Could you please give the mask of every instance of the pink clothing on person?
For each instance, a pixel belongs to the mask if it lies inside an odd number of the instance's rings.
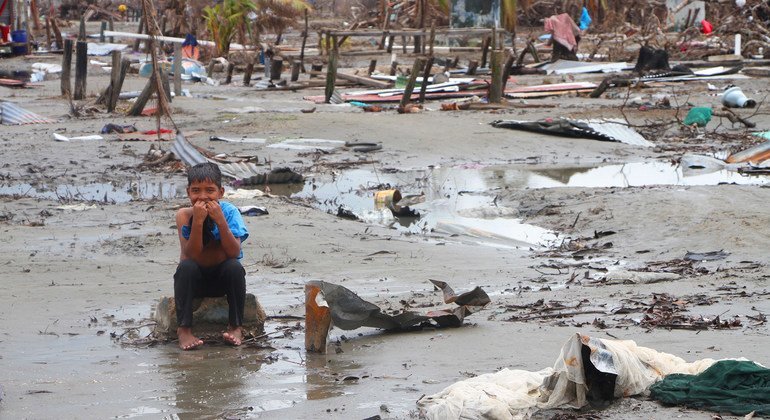
[[[564,13],[558,15],[554,15],[544,20],[544,30],[552,34],[552,40],[560,43],[571,51],[575,51],[577,47],[577,42],[575,36],[580,30],[572,18],[568,14]]]

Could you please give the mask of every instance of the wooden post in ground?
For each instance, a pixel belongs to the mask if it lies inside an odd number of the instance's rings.
[[[513,66],[516,59],[515,51],[511,51],[507,56],[507,58],[503,68],[502,86],[501,87],[503,97],[510,76],[511,70]]]
[[[112,84],[112,94],[108,101],[107,108],[108,112],[114,112],[120,95],[127,71],[130,65],[130,59],[122,59],[120,63],[120,68],[116,79],[113,79],[115,84]]]
[[[333,48],[329,55],[329,59],[327,73],[325,89],[325,103],[330,103],[333,94],[336,81],[337,66],[338,58],[338,49],[337,40],[336,36],[333,36],[332,39]]]
[[[214,69],[217,62],[215,59],[212,59],[207,70],[207,77],[211,78],[212,77],[214,73]]]
[[[487,66],[487,58],[491,41],[491,37],[485,37],[482,43],[482,50],[481,67],[483,68]]]
[[[298,81],[299,75],[302,67],[301,62],[295,61],[293,61],[291,67],[291,81],[294,82]]]
[[[168,75],[166,71],[161,70],[160,73],[161,80],[161,84],[163,89],[163,93],[169,103],[173,101],[170,89],[170,85]],[[159,105],[158,112],[163,111]]]
[[[139,116],[143,110],[147,102],[151,98],[152,94],[156,92],[155,83],[155,73],[153,73],[148,80],[146,85],[140,94],[136,101],[128,112],[127,116]]]
[[[304,29],[302,33],[302,41],[300,55],[299,60],[300,68],[303,73],[305,72],[304,60],[305,52],[305,48],[308,35],[308,11],[306,8],[304,11]]]
[[[181,44],[177,43],[174,43],[174,53],[173,72],[173,76],[174,92],[176,96],[181,96],[181,76],[182,68],[181,64],[182,58]]]
[[[270,67],[270,80],[280,80],[283,67],[283,61],[282,57],[278,56],[274,56],[271,60]]]
[[[391,65],[389,74],[390,76],[394,76],[397,74],[398,68],[398,62],[394,60],[394,61],[391,62]]]
[[[431,75],[431,73],[434,61],[434,56],[429,56],[423,72],[422,78],[422,82],[420,88],[419,102],[424,104],[426,90],[429,83],[428,80]]]
[[[139,20],[139,26],[138,24],[137,34],[142,34],[142,33],[144,26],[144,19],[142,16]],[[139,51],[140,43],[140,39],[135,39],[134,42],[133,46],[133,50],[138,52]]]
[[[45,22],[46,40],[46,49],[49,50],[51,49],[52,41],[51,33],[50,18],[46,18]]]
[[[50,19],[51,25],[56,42],[57,48],[61,51],[64,47],[64,43],[63,38],[62,36],[55,17],[51,17]]]
[[[259,58],[259,52],[255,51],[255,54],[253,59],[247,63],[247,65],[244,72],[243,85],[247,87],[250,86],[250,81],[253,71],[255,63]]]
[[[433,52],[435,40],[435,20],[433,20],[431,24],[430,34],[429,39],[429,56],[433,56]]]
[[[466,73],[466,75],[475,75],[478,67],[478,61],[474,60],[470,60],[468,66]]]
[[[495,49],[491,54],[490,66],[492,75],[488,95],[488,99],[490,103],[500,103],[502,96],[502,86],[503,82],[502,77],[502,68],[503,52]]]
[[[389,25],[389,0],[383,0],[383,12],[382,16],[384,17],[383,21],[382,30],[382,34],[379,46],[378,45],[378,50],[381,50],[385,48],[385,43],[387,34],[387,30]]]
[[[225,84],[231,84],[232,80],[232,75],[234,70],[235,64],[231,62],[229,62],[227,68],[226,75]]]
[[[79,31],[78,40],[81,41],[86,41],[87,39],[86,31],[85,20],[84,16],[81,16],[80,21]]]
[[[406,106],[410,101],[416,83],[416,79],[418,75],[422,69],[424,62],[424,58],[416,58],[409,78],[399,105],[399,110],[404,110]]]
[[[87,85],[87,68],[88,64],[87,47],[87,42],[78,40],[76,44],[76,60],[75,83],[75,87],[73,95],[73,99],[78,100],[84,99],[86,95]]]
[[[63,48],[62,73],[61,74],[61,94],[66,96],[72,93],[71,84],[71,68],[73,48],[73,42],[71,39],[67,39],[64,41]]]
[[[367,71],[367,75],[370,76],[373,74],[376,69],[377,61],[376,59],[372,59],[374,60],[370,60],[369,66]]]
[[[388,38],[388,42],[386,51],[388,52],[386,53],[392,53],[392,52],[394,41],[395,36],[391,35],[389,35]]]
[[[104,33],[107,29],[107,22],[104,20],[102,20],[100,26],[100,32],[99,41],[100,43],[104,43],[106,42],[106,38],[104,34]]]
[[[111,16],[109,22],[109,29],[110,31],[114,31],[114,20]],[[111,36],[109,38],[109,43],[114,43],[114,38],[115,37]]]
[[[40,30],[39,23],[39,10],[37,6],[37,2],[34,0],[30,0],[29,5],[32,23],[33,23],[33,28],[36,32]],[[27,28],[28,34],[28,40],[29,38],[29,28]],[[28,50],[28,53],[31,54],[31,51]],[[28,23],[30,19],[26,19]]]
[[[315,62],[317,63],[311,63],[311,73],[309,77],[310,78],[315,78],[318,73],[322,72],[323,68],[323,64]]]

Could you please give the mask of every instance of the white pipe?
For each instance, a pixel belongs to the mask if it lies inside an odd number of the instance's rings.
[[[741,50],[742,50],[741,43],[741,34],[737,34],[736,33],[735,38],[734,55],[742,55]]]
[[[146,34],[141,34],[113,31],[104,31],[105,37],[117,37],[146,40],[151,38],[151,36]],[[185,39],[181,38],[162,36],[157,36],[154,38],[159,41],[173,43],[183,43]],[[214,46],[216,45],[213,41],[198,40],[198,45],[209,46]],[[246,49],[243,45],[235,43],[230,43],[230,49],[241,50]]]

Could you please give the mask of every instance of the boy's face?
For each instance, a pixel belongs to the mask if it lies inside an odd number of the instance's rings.
[[[192,204],[200,201],[204,202],[213,201],[217,201],[221,199],[224,193],[224,187],[219,187],[213,182],[207,179],[203,181],[193,181],[187,188],[187,192]]]

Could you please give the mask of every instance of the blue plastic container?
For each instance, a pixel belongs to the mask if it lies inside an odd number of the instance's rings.
[[[14,55],[23,55],[27,54],[27,34],[25,30],[16,30],[11,32],[11,39],[14,44],[12,45],[11,50]]]

